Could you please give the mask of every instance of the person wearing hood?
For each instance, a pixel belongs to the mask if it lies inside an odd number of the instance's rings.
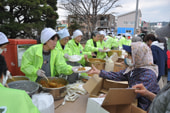
[[[28,48],[24,53],[22,57],[21,66],[21,71],[32,81],[36,81],[43,77],[47,76],[48,77],[53,77],[58,76],[61,74],[68,75],[72,74],[75,69],[71,66],[66,64],[65,60],[61,52],[57,49],[55,49],[57,41],[58,41],[59,37],[56,31],[51,28],[44,28],[41,32],[41,38],[40,36],[41,42],[41,44],[34,45]]]
[[[105,79],[108,79],[118,81],[128,81],[128,83],[130,88],[137,84],[143,83],[143,84],[146,88],[146,89],[155,94],[157,94],[158,93],[160,89],[158,83],[157,84],[158,69],[157,65],[153,64],[153,59],[151,50],[145,43],[139,42],[134,42],[129,46],[123,45],[123,49],[128,53],[128,55],[125,59],[125,64],[128,65],[127,69],[119,71],[120,72],[108,72],[103,70],[99,70],[92,66],[92,69],[88,72],[86,73],[91,74],[97,74],[101,77]],[[143,110],[147,111],[151,103],[151,101],[147,98],[143,96],[139,95],[137,95],[138,103],[138,107],[142,108]]]
[[[99,42],[100,36],[100,35],[98,31],[93,31],[91,35],[91,39],[89,39],[86,43],[84,50],[84,51],[88,52],[92,52],[95,53],[87,57],[89,57],[92,58],[90,57],[96,58],[100,58],[99,53],[100,52],[102,52],[102,48],[99,48],[97,45],[98,40]]]
[[[167,51],[164,46],[164,43],[160,43],[153,34],[149,34],[145,36],[144,40],[149,47],[151,48],[153,56],[153,60],[154,64],[158,65],[159,74],[158,75],[157,81],[159,81],[161,77],[161,76],[165,75],[165,65],[167,61],[167,55],[166,53]]]
[[[64,56],[65,52],[64,53],[65,46],[69,40],[70,36],[69,32],[67,28],[63,28],[65,29],[62,29],[56,33],[59,35],[60,39],[60,40],[57,41],[56,48],[60,50],[63,56]]]
[[[8,72],[5,60],[3,56],[1,54],[0,57],[0,111],[3,113],[34,113],[40,113],[39,111],[32,102],[32,101],[28,94],[24,91],[4,87],[5,84],[3,80]],[[0,33],[0,54],[4,51],[6,47],[9,42],[5,34],[1,32]],[[16,97],[18,98],[15,98]]]
[[[78,29],[74,31],[73,34],[72,39],[68,41],[68,42],[65,46],[65,54],[64,56],[67,60],[69,57],[70,56],[75,55],[79,55],[81,56],[81,60],[77,63],[79,63],[84,66],[85,66],[85,59],[86,57],[91,55],[93,53],[89,52],[85,52],[82,45],[80,44],[81,38],[82,40],[83,33],[79,30]]]

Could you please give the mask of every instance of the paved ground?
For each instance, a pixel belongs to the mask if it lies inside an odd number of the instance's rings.
[[[162,87],[165,86],[167,83],[167,76],[165,75],[166,76],[162,76],[162,83],[160,79],[159,84],[160,88],[164,88]]]

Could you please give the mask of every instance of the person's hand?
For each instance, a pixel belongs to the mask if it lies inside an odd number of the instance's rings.
[[[37,72],[37,75],[41,77],[46,77],[45,73],[46,72],[41,69],[40,68]]]
[[[135,93],[138,93],[143,96],[147,98],[152,101],[155,97],[156,95],[145,88],[143,84],[138,84],[136,85],[135,85],[131,88],[135,88]]]
[[[86,55],[84,55],[84,58],[87,59],[89,57]]]
[[[96,56],[96,54],[92,52],[91,56]]]
[[[143,84],[139,84],[135,85],[131,88],[134,88],[136,93],[138,93],[143,96],[146,96],[148,92],[148,91],[144,86]]]
[[[103,52],[103,49],[99,48],[98,50],[99,52]]]
[[[64,53],[64,57],[68,59],[69,57],[70,56],[66,53],[65,55]]]
[[[87,72],[87,74],[100,74],[100,70],[98,70],[92,63],[92,69]]]

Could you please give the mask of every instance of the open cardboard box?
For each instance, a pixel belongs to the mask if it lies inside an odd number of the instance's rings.
[[[119,88],[110,88],[105,98],[89,98],[88,101],[87,106],[86,113],[145,113],[147,112],[133,105],[132,102],[135,100],[136,96],[135,92],[133,91],[136,89]]]
[[[114,67],[113,72],[120,72],[118,71],[123,70],[127,68],[126,64],[122,63],[123,61],[124,63],[124,59],[122,58],[118,58],[118,60],[114,63]]]
[[[107,93],[108,92],[109,88],[127,88],[128,86],[128,82],[126,81],[116,81],[100,78],[102,77],[98,77],[100,76],[96,74],[92,76],[83,86],[84,89],[89,93],[91,97],[95,97],[99,95],[100,92],[105,93]]]

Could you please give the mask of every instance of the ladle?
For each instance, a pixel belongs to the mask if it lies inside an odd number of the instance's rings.
[[[54,87],[58,86],[56,85],[58,84],[50,81],[49,80],[45,75],[44,77],[46,80],[47,78],[47,81],[49,85],[49,86]]]

